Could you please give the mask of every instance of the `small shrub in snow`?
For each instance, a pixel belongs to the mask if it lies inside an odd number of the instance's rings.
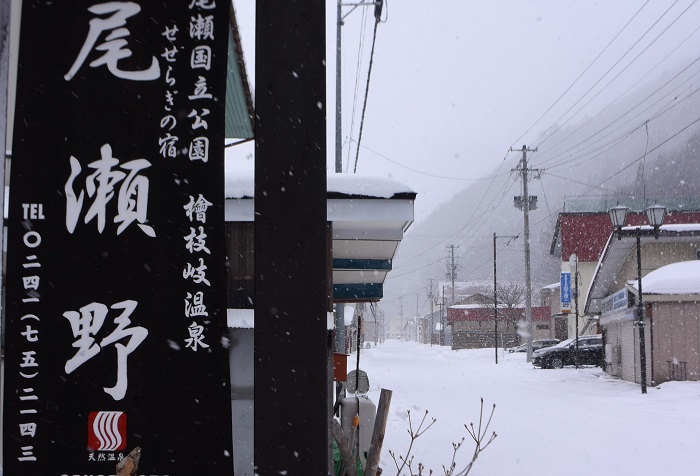
[[[458,442],[452,442],[453,450],[452,459],[449,465],[443,467],[444,476],[464,476],[468,475],[480,453],[486,449],[497,436],[496,432],[491,432],[487,439],[489,428],[495,409],[495,403],[487,419],[484,423],[483,406],[484,402],[482,397],[481,401],[479,421],[477,428],[473,423],[463,425],[474,442],[474,450],[470,461],[461,470],[457,470],[457,456],[466,438],[464,437]],[[390,449],[389,453],[393,460],[397,470],[397,476],[401,476],[404,469],[408,469],[410,476],[424,476],[426,469],[421,462],[417,464],[416,472],[414,472],[413,465],[414,458],[411,454],[415,440],[422,435],[437,421],[433,418],[426,424],[428,413],[427,409],[418,427],[414,430],[410,412],[408,412],[410,442],[405,456],[397,455]],[[433,475],[433,469],[428,469],[428,476]]]

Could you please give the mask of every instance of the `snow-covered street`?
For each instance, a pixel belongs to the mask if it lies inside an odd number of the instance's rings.
[[[641,394],[639,385],[609,377],[599,368],[547,370],[535,369],[525,361],[525,354],[499,353],[499,363],[495,366],[493,349],[453,351],[449,348],[391,340],[361,352],[361,368],[368,373],[371,386],[370,397],[377,404],[381,387],[392,390],[393,394],[381,460],[385,475],[397,474],[389,451],[404,455],[410,443],[408,412],[416,426],[426,411],[438,421],[414,445],[414,472],[419,462],[439,476],[452,457],[452,443],[466,437],[465,443],[458,455],[457,469],[463,468],[471,457],[473,445],[463,425],[471,422],[478,423],[480,398],[484,398],[484,412],[487,417],[492,405],[496,406],[491,428],[498,435],[494,442],[480,455],[470,475],[544,475],[589,476],[593,474],[628,475],[697,474],[700,463],[700,382],[670,382],[657,387],[650,387],[647,395]],[[348,360],[349,371],[355,366],[356,357],[354,353]]]

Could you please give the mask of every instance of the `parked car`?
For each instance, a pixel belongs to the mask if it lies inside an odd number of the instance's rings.
[[[552,346],[557,344],[561,341],[557,339],[543,339],[539,340],[533,340],[532,345],[533,351]],[[515,347],[509,348],[508,351],[509,353],[518,352],[527,352],[527,343]]]
[[[533,353],[533,357],[532,362],[535,367],[546,368],[561,368],[567,365],[575,365],[576,351],[576,339],[572,338],[561,342],[554,346],[541,349]],[[578,363],[581,365],[599,365],[603,358],[602,335],[587,335],[578,337]]]

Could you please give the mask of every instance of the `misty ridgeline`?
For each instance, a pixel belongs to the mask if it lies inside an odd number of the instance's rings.
[[[697,166],[700,144],[700,80],[680,68],[660,77],[606,107],[602,112],[578,121],[553,126],[541,133],[536,152],[528,154],[528,167],[538,171],[530,174],[529,195],[537,196],[537,209],[529,211],[533,304],[538,303],[539,288],[558,282],[561,263],[560,252],[550,253],[557,217],[562,211],[603,211],[601,207],[623,204],[662,204],[672,209],[700,201],[700,170]],[[493,287],[493,233],[502,236],[523,235],[523,212],[514,206],[514,197],[522,195],[522,178],[514,171],[523,155],[515,150],[486,178],[468,186],[438,207],[423,221],[415,223],[405,236],[394,262],[394,271],[385,284],[385,296],[425,295],[430,283],[448,282],[450,251],[454,246],[456,282],[469,283],[469,292],[486,292]],[[523,238],[514,241],[498,240],[497,274],[500,282],[524,282]],[[430,313],[429,299],[419,299],[420,313]],[[394,306],[391,299],[385,299],[385,306]]]

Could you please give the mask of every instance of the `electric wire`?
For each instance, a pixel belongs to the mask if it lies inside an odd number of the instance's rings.
[[[471,217],[467,220],[467,224],[455,231],[445,237],[425,250],[419,251],[417,255],[408,257],[407,259],[415,259],[425,255],[438,247],[442,247],[442,245],[450,241],[461,241],[463,237],[458,236],[467,226],[473,218],[476,211],[476,208]],[[501,198],[497,204],[486,210],[478,219],[482,218],[489,210],[494,209],[500,204],[510,188],[516,183],[513,181],[502,194]],[[506,186],[508,182],[504,182],[502,189]],[[455,237],[460,237],[457,240],[453,240]],[[502,192],[496,192],[496,196]],[[387,279],[392,278],[389,275]]]
[[[483,202],[484,198],[488,195],[488,191],[493,184],[490,184],[487,193],[483,194],[482,199],[477,205],[471,215],[466,221],[465,225],[456,230],[435,244],[424,250],[419,252],[414,258],[420,257],[438,247],[450,241],[463,242],[468,237],[459,234],[469,226],[469,224],[474,222],[476,213]],[[480,216],[476,217],[476,223],[480,223],[473,231],[474,235],[486,222],[483,218],[489,211],[494,210],[498,207],[513,186],[517,181],[517,179],[511,181],[510,186],[506,180],[501,187],[502,193],[501,191],[494,193],[495,197],[498,197],[500,193],[500,198],[497,203],[492,202],[492,205],[483,211]],[[392,278],[392,276],[388,276],[387,279]],[[454,237],[458,238],[453,240]]]
[[[647,78],[641,77],[631,85],[616,98],[600,111],[563,136],[556,144],[545,150],[543,150],[541,156],[546,157],[550,151],[554,150],[560,145],[584,127],[595,120],[622,98],[626,96],[630,91]],[[641,105],[666,86],[676,79],[696,63],[700,58],[697,58],[641,101],[609,124],[600,130],[603,130],[623,118],[632,111]],[[647,75],[654,71],[662,64],[685,43],[700,31],[700,26],[674,47],[672,51],[652,67],[647,73]],[[594,134],[585,140],[593,138]],[[548,159],[543,164],[550,161],[553,159]],[[696,72],[693,77],[697,74]]]
[[[645,126],[648,122],[652,122],[686,101],[691,98],[700,91],[700,88],[694,90],[685,97],[679,100],[676,99],[672,104],[650,116],[643,122],[635,126],[631,129],[607,143],[597,148],[584,153],[583,152],[569,160],[561,161],[554,165],[549,167],[549,171],[564,167],[571,168],[569,167],[577,166],[594,159],[598,157],[603,153],[629,137],[635,132]],[[604,138],[625,126],[624,123],[600,138]],[[592,154],[596,154],[586,159],[584,158]],[[664,99],[665,97],[660,99],[657,103]]]
[[[378,17],[375,21],[373,35],[367,78],[365,93],[358,137],[356,155],[354,167],[354,173],[356,173],[359,156],[360,147],[365,119],[366,108],[368,100],[369,91],[371,75],[372,71],[376,39],[379,22]]]
[[[552,213],[551,212],[547,198],[545,189],[542,180],[539,180],[542,191],[545,201],[548,213]]]
[[[361,64],[364,53],[364,42],[367,20],[367,8],[362,8],[362,16],[360,24],[360,29],[358,50],[355,71],[355,81],[353,93],[353,103],[352,108],[350,129],[348,137],[349,139],[348,144],[351,142],[354,132],[356,109],[358,100],[359,92]],[[346,166],[346,174],[348,171],[350,160],[351,148],[348,146]]]
[[[421,175],[434,178],[449,180],[463,181],[474,182],[490,180],[494,178],[505,174],[476,178],[472,178],[448,176],[437,175],[415,169],[402,164],[375,150],[363,144],[360,147],[369,151],[381,158],[382,158],[402,168]]]
[[[608,49],[627,28],[632,22],[646,6],[650,0],[647,0],[634,14],[610,41],[598,54],[593,60],[566,89],[535,121],[513,144],[519,143],[523,137],[529,133],[562,99],[579,81]]]
[[[639,130],[647,122],[652,122],[678,106],[682,105],[685,101],[691,98],[700,91],[700,89],[696,89],[680,100],[677,100],[669,106],[648,117],[645,121],[640,123],[618,135],[609,141],[597,146],[596,145],[609,136],[614,134],[620,129],[628,125],[624,123],[615,128],[611,128],[605,135],[599,137],[599,139],[588,146],[588,150],[584,149],[576,154],[570,154],[569,160],[562,160],[548,167],[549,170],[555,170],[564,167],[568,168],[580,165],[600,156],[602,152],[604,152],[622,142]],[[646,111],[645,109],[634,117],[638,117]],[[552,158],[546,162],[548,163],[552,162]],[[557,158],[562,157],[561,153]],[[652,108],[655,104],[648,108]],[[601,129],[596,135],[602,131]]]
[[[648,120],[645,122],[646,138],[646,143],[643,161],[642,162],[642,172],[643,200],[646,201],[646,181],[644,177],[645,170],[646,164],[646,158],[648,149],[649,141],[649,134],[648,125],[649,121]]]
[[[490,183],[486,191],[477,205],[472,215],[467,221],[468,224],[472,219],[473,221],[474,216],[486,197],[488,196],[488,193],[493,185],[495,178],[499,176],[499,173],[501,168],[507,159],[509,151],[508,151],[501,162],[500,161],[499,166]],[[497,204],[492,207],[486,208],[479,218],[479,222],[481,223],[481,218],[490,210],[494,210],[504,200],[506,193],[511,189],[515,182],[514,180],[505,190]],[[464,230],[467,226],[465,225],[460,231]],[[498,191],[495,195],[496,196],[500,195]],[[506,181],[503,186],[505,187],[507,183]],[[462,239],[467,239],[463,235]]]
[[[643,154],[638,157],[617,171],[611,174],[605,179],[595,185],[586,184],[589,188],[576,195],[576,197],[580,198],[588,194],[588,192],[597,188],[602,188],[601,186],[608,182],[645,158]],[[668,143],[700,122],[700,117],[697,117],[670,136],[665,139],[649,150],[648,153],[651,153],[661,148]],[[560,207],[551,214],[534,223],[535,224],[539,224],[551,218],[556,213],[564,209]],[[566,180],[570,180],[567,177]]]
[[[608,190],[601,186],[625,171],[635,164],[644,159],[645,155],[643,154],[618,171],[612,174],[598,185],[591,185],[568,178],[545,172],[545,174],[558,178],[589,187],[584,191],[576,195],[578,197],[586,196],[590,191],[595,189]],[[700,116],[646,152],[649,153],[654,152],[681,134],[700,122]],[[443,261],[444,257],[441,257],[423,266],[397,275],[387,276],[386,280],[402,277],[420,271]],[[559,207],[553,212],[548,213],[546,216],[537,221],[533,222],[533,227],[549,220],[556,214],[563,211],[563,207]],[[465,252],[475,248],[477,245],[465,249]],[[464,230],[470,222],[468,219],[467,224],[459,230]],[[503,201],[504,194],[496,207]],[[437,244],[429,249],[436,248]],[[450,236],[455,236],[455,232]]]
[[[563,118],[585,98],[596,86],[602,82],[605,78],[643,39],[669,12],[678,2],[680,0],[676,0],[634,43],[633,45],[629,47],[605,73],[584,93],[558,118],[554,122],[555,125]],[[548,139],[542,134],[536,141],[538,147]]]
[[[652,149],[652,151],[656,150],[657,149],[671,140],[679,134],[683,132],[694,125],[697,121],[698,120],[696,120],[682,129],[672,136],[668,138],[663,142]],[[568,177],[561,177],[551,173],[545,172],[545,175],[549,175],[554,177],[564,179],[572,182],[573,183],[578,183],[582,185],[589,186],[589,191],[595,188],[598,188],[603,190],[607,190],[602,187],[598,186],[590,186],[588,185],[590,184],[585,184],[582,182],[576,182],[574,179],[573,181]],[[439,259],[434,261],[428,265],[424,266],[426,267],[420,267],[422,268],[412,271],[415,272],[416,272],[427,267],[431,265],[433,265],[443,260],[442,259],[442,258]],[[630,132],[625,133],[621,138],[619,137],[615,139],[616,143],[625,138],[629,137],[629,135],[634,131],[630,131]],[[551,211],[549,208],[549,204],[547,204],[548,212],[549,212],[546,218],[547,219],[551,218],[557,211],[561,210],[561,208],[560,208],[553,213]],[[604,182],[606,182],[611,179],[615,176],[619,175],[624,169],[620,171],[619,171],[612,175],[609,179]],[[629,51],[641,41],[641,37],[630,49],[626,54],[630,52]],[[683,12],[683,13],[676,18],[677,19],[685,13],[691,7],[687,7]],[[405,273],[401,275],[396,275],[392,277],[397,277],[407,275],[405,274],[410,274],[410,271],[409,273]],[[614,68],[625,56],[624,54],[623,57],[612,67]],[[541,116],[536,122],[531,128],[534,127],[535,124],[541,120]],[[634,62],[641,54],[640,52],[640,55],[637,55],[637,57],[631,61]],[[643,52],[646,51],[653,42],[651,44],[647,46]],[[600,83],[600,81],[606,76],[604,75],[596,84]],[[658,19],[657,22],[649,28],[651,29],[655,25],[658,23]],[[573,109],[575,106],[574,104],[569,110],[569,111]],[[655,42],[660,36],[660,35],[654,40]],[[612,68],[606,73],[607,75],[612,69]],[[464,229],[466,227],[462,227],[460,230],[460,231]],[[501,199],[499,202],[499,203],[502,201],[503,197],[501,197]],[[614,79],[620,76],[619,75],[619,74],[614,78]],[[560,97],[557,101],[557,102],[560,101],[561,98]],[[641,159],[638,159],[634,162],[637,162]],[[454,233],[450,236],[454,236],[456,234]],[[578,101],[582,100],[585,95]],[[540,220],[540,221],[536,223],[541,223],[542,220]],[[668,26],[664,31],[668,30]],[[609,83],[605,86],[607,87],[610,83]],[[664,13],[664,15],[669,11],[667,10],[668,11]],[[644,4],[645,6],[648,2]],[[647,34],[648,32],[650,30],[647,30]],[[659,113],[656,115],[660,114],[662,113]],[[544,186],[543,184],[543,188],[544,190]],[[642,9],[644,7],[643,5]],[[660,61],[659,65],[661,63]],[[626,66],[629,67],[629,66],[630,65]],[[700,119],[700,118],[698,119],[699,121]],[[387,278],[390,279],[390,278],[391,277]],[[577,80],[578,82],[578,77]],[[473,213],[472,216],[474,215]],[[438,246],[440,245],[435,245]],[[637,13],[639,13],[638,11]],[[687,99],[686,97],[685,99]],[[525,135],[524,133],[523,135]],[[516,142],[518,142],[517,140]],[[626,168],[628,168],[627,166]],[[476,208],[478,208],[477,206]],[[675,6],[675,3],[674,4]],[[636,14],[635,15],[636,17]],[[663,18],[663,15],[662,16]],[[663,32],[662,33],[663,35]],[[606,48],[607,50],[607,47]],[[658,64],[657,65],[658,67]],[[594,86],[595,88],[595,85]],[[590,93],[590,90],[589,91]],[[495,179],[495,176],[494,177]],[[444,240],[443,241],[444,243]]]
[[[662,36],[693,6],[695,5],[695,1],[684,10],[668,25],[639,53],[602,88],[562,124],[561,127],[566,125],[594,100],[616,80],[654,44]],[[553,136],[549,136],[544,138],[537,146],[537,148]],[[579,102],[578,102],[556,121],[557,122],[567,114]],[[597,81],[592,88],[588,90],[584,96],[588,94],[598,83]],[[606,77],[607,73],[602,77]],[[620,63],[618,62],[613,67]]]

